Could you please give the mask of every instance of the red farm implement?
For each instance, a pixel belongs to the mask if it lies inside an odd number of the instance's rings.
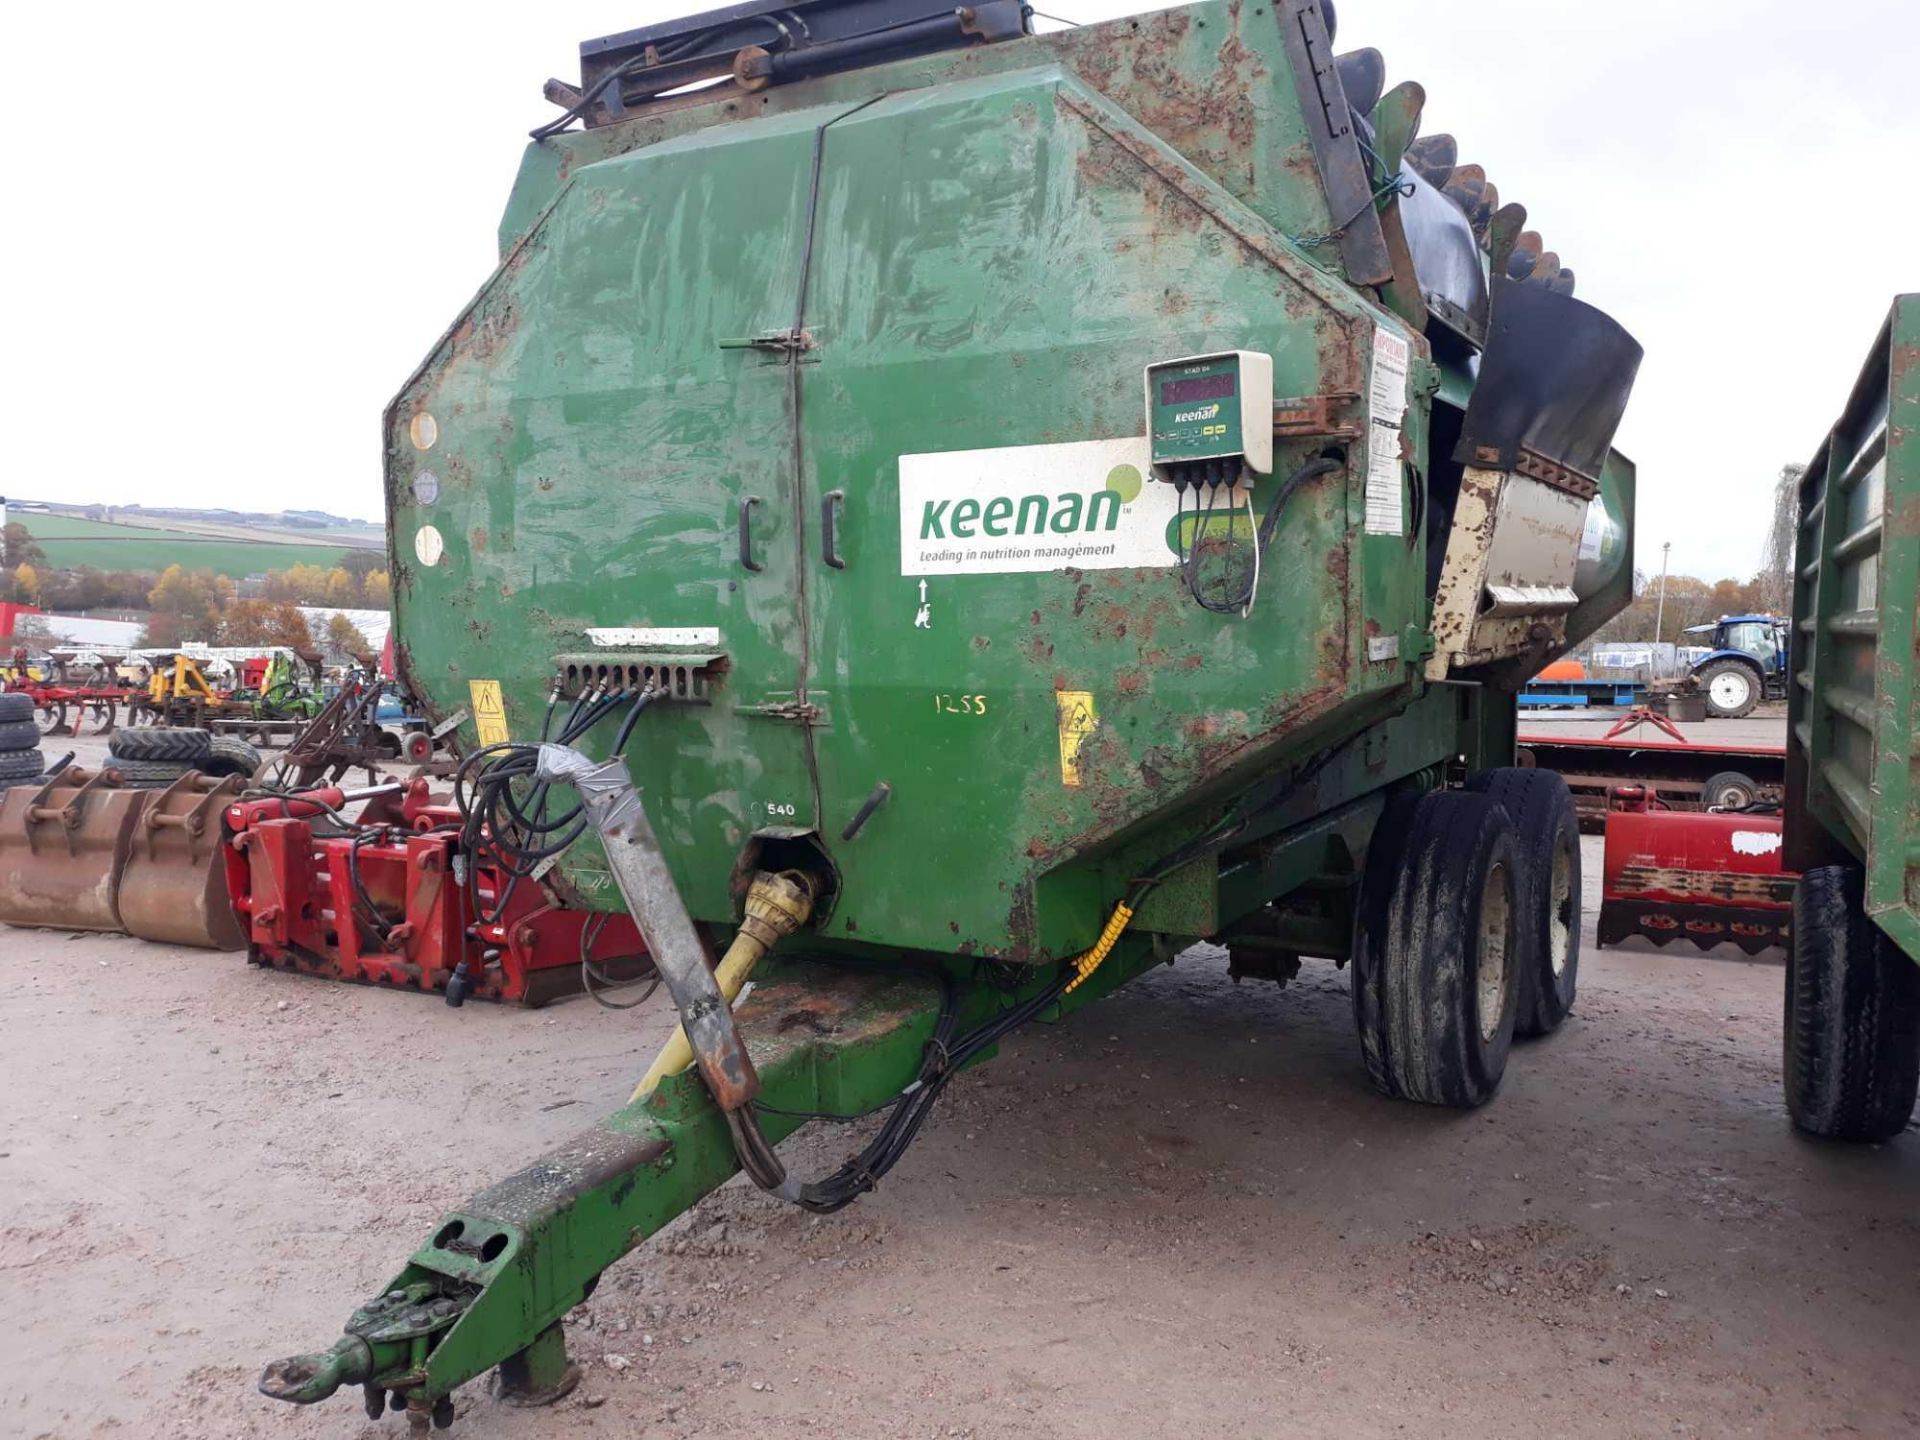
[[[1777,811],[1680,811],[1664,807],[1641,786],[1618,787],[1606,819],[1603,897],[1597,936],[1603,947],[1637,934],[1661,945],[1684,938],[1705,949],[1729,941],[1750,954],[1790,944],[1792,898],[1798,876],[1781,868],[1782,822]]]
[[[285,796],[244,798],[226,808],[228,890],[254,963],[358,983],[443,992],[451,1005],[475,997],[537,1007],[584,988],[630,980],[652,969],[631,917],[557,905],[535,879],[509,875],[485,859],[471,863],[461,845],[459,810],[430,800],[425,780],[360,792],[323,787]],[[363,812],[350,822],[340,812],[356,799],[370,796]]]

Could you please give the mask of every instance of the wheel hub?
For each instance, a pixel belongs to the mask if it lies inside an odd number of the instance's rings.
[[[1564,973],[1572,951],[1574,899],[1572,880],[1572,845],[1578,842],[1564,840],[1554,850],[1551,875],[1551,900],[1550,966],[1557,981]]]
[[[1749,679],[1737,671],[1726,671],[1714,677],[1709,686],[1709,695],[1717,707],[1725,709],[1733,709],[1745,704],[1749,696],[1751,687]]]
[[[1511,900],[1508,870],[1503,864],[1489,868],[1481,896],[1477,974],[1477,1005],[1482,1042],[1491,1041],[1498,1032],[1503,1018],[1509,960],[1509,937],[1511,925]]]

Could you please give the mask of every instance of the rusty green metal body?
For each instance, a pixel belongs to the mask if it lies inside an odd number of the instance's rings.
[[[1211,2],[1066,33],[980,42],[992,3],[912,25],[955,28],[952,45],[853,67],[762,86],[781,52],[709,56],[734,21],[583,46],[583,89],[556,88],[589,125],[529,147],[501,231],[501,264],[388,410],[386,452],[398,665],[437,721],[458,715],[461,748],[538,735],[555,690],[661,688],[624,752],[689,916],[724,939],[754,868],[797,863],[829,878],[804,949],[896,968],[878,989],[786,967],[740,1017],[765,1098],[786,1111],[862,1109],[915,1079],[937,995],[953,992],[970,1023],[1039,998],[1146,872],[1160,877],[1107,962],[1052,1012],[1083,1005],[1201,937],[1344,958],[1361,863],[1388,796],[1512,761],[1514,690],[1542,661],[1587,636],[1630,598],[1634,468],[1608,448],[1639,348],[1594,310],[1475,166],[1453,170],[1450,141],[1415,152],[1420,90],[1344,78],[1315,0]],[[331,1354],[281,1362],[262,1388],[304,1402],[356,1380],[424,1422],[455,1386],[499,1363],[508,1389],[548,1395],[564,1384],[557,1324],[610,1263],[734,1172],[725,1122],[690,1072],[452,1214]],[[1142,385],[1148,368],[1185,360],[1212,385],[1225,355],[1272,391],[1233,397],[1242,424],[1272,426],[1272,462],[1211,513],[1154,469]],[[564,904],[620,905],[604,851],[583,841],[539,880]],[[1251,596],[1210,610],[1196,598],[1247,546],[1270,505],[1275,519]],[[1155,392],[1171,424],[1206,423],[1173,390]],[[668,93],[694,73],[735,79],[694,95]],[[890,0],[808,0],[823,25],[839,7]],[[578,742],[602,756],[610,726]]]
[[[1898,296],[1844,411],[1812,460],[1801,484],[1794,612],[1794,680],[1789,697],[1787,865],[1794,870],[1851,862],[1865,869],[1865,910],[1904,953],[1920,964],[1920,692],[1914,677],[1920,662],[1916,607],[1920,602],[1920,294]]]
[[[703,667],[705,703],[659,707],[628,751],[695,919],[730,922],[736,858],[756,830],[814,831],[840,872],[832,934],[891,948],[1047,960],[1084,947],[1124,878],[1130,840],[1190,823],[1225,796],[1415,700],[1429,620],[1422,533],[1368,533],[1361,445],[1377,337],[1412,345],[1397,504],[1413,512],[1433,471],[1428,403],[1443,374],[1407,321],[1343,278],[1336,249],[1289,243],[1333,229],[1274,12],[1216,3],[1079,31],[931,57],[561,136],[531,148],[508,210],[501,267],[391,408],[387,442],[399,657],[437,717],[473,708],[470,681],[499,681],[512,733],[535,733],[559,656]],[[1275,394],[1337,405],[1324,432],[1277,439],[1276,474],[1334,442],[1354,460],[1294,498],[1247,619],[1223,624],[1182,589],[1168,507],[1161,544],[1094,498],[1111,486],[1138,512],[1168,487],[1143,480],[1142,365],[1233,346],[1272,354]],[[1104,546],[1156,546],[1145,564],[940,556]],[[596,853],[580,846],[559,874],[588,903],[617,904]],[[1063,740],[1064,696],[1087,697],[1092,733]],[[1613,465],[1606,500],[1617,520],[1631,513],[1630,470]],[[838,837],[882,782],[891,793],[851,841]],[[920,484],[900,457],[959,455]],[[1169,929],[1211,934],[1226,917],[1204,910]]]

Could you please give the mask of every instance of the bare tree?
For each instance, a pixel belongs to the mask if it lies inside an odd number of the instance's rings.
[[[1775,484],[1772,520],[1763,553],[1761,572],[1757,578],[1760,604],[1767,612],[1784,615],[1790,605],[1799,514],[1798,501],[1799,485],[1806,471],[1805,464],[1792,463],[1782,466]]]

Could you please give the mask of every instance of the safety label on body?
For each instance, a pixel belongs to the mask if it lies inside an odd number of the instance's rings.
[[[505,743],[510,739],[500,682],[496,680],[470,680],[469,685],[477,736],[481,746]]]
[[[1375,327],[1368,391],[1367,479],[1366,483],[1365,530],[1368,534],[1403,535],[1405,527],[1401,453],[1401,426],[1405,411],[1410,348],[1406,340],[1383,327]]]
[[[1077,756],[1087,737],[1099,727],[1094,695],[1090,692],[1061,690],[1056,692],[1061,780],[1064,787],[1077,788],[1081,783]]]

